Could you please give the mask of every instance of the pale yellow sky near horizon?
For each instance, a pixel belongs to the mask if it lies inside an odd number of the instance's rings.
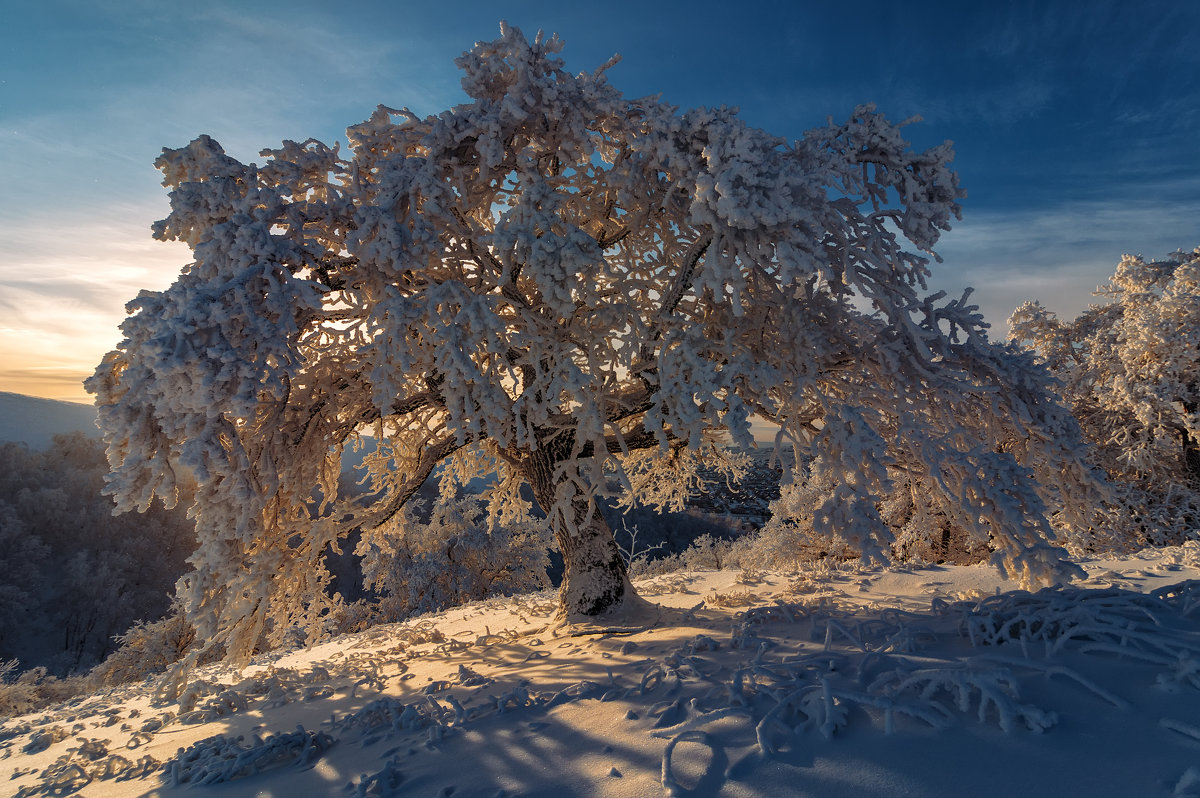
[[[168,287],[191,257],[186,244],[153,240],[148,229],[152,220],[162,215],[157,208],[116,207],[96,215],[76,219],[27,220],[17,235],[8,235],[0,244],[0,276],[6,287],[0,301],[0,391],[88,404],[93,401],[81,384],[122,337],[118,326],[125,317],[124,305],[143,289],[160,290]]]

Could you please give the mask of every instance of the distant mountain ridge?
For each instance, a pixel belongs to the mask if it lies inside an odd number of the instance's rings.
[[[90,436],[99,436],[96,426],[97,411],[91,406],[0,391],[0,442],[23,442],[36,451],[50,446],[55,435],[79,431]]]

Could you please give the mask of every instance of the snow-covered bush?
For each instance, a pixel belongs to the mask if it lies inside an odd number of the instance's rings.
[[[92,690],[92,684],[84,675],[60,678],[48,673],[45,667],[35,667],[20,672],[17,659],[0,663],[0,720],[10,717],[35,711]]]
[[[87,673],[60,678],[49,673],[41,666],[22,670],[18,659],[0,663],[0,718],[36,711],[81,695],[163,674],[196,645],[195,629],[183,616],[177,603],[167,616],[151,622],[138,621],[123,634],[114,636],[115,651]],[[201,663],[215,660],[220,655],[219,651],[210,653]]]
[[[1010,320],[1010,337],[1036,351],[1060,381],[1062,394],[1079,420],[1086,439],[1093,444],[1093,458],[1117,484],[1112,516],[1143,544],[1174,544],[1200,534],[1200,250],[1179,251],[1162,260],[1146,262],[1141,256],[1124,255],[1109,283],[1096,292],[1110,301],[1091,307],[1072,321],[1062,321],[1036,301],[1018,306]]]
[[[914,152],[895,124],[869,105],[790,140],[751,128],[729,108],[681,110],[655,97],[626,98],[606,80],[616,58],[591,72],[566,72],[560,40],[502,26],[500,39],[479,43],[458,59],[468,103],[430,117],[384,107],[347,131],[348,152],[311,140],[263,151],[262,165],[241,164],[205,135],[158,158],[173,208],[154,235],[188,243],[195,257],[170,288],[133,299],[121,342],[86,384],[96,399],[113,469],[109,487],[123,510],[148,508],[156,496],[173,503],[181,467],[197,478],[195,571],[179,584],[199,637],[243,661],[265,635],[272,644],[337,614],[323,552],[358,529],[386,529],[428,477],[444,464],[468,476],[499,475],[488,514],[500,517],[528,483],[565,559],[559,620],[587,619],[621,607],[633,594],[622,557],[597,505],[611,481],[667,505],[690,483],[669,477],[720,439],[748,446],[752,412],[778,423],[781,443],[795,447],[837,486],[816,510],[817,532],[842,535],[869,557],[886,558],[894,536],[874,505],[890,491],[889,467],[929,480],[972,528],[991,537],[997,564],[1024,581],[1056,582],[1075,573],[1047,520],[1048,507],[1073,520],[1092,504],[1093,480],[1080,461],[1071,417],[1050,400],[1031,357],[988,343],[977,307],[927,291],[933,247],[961,210],[950,145]],[[369,432],[380,445],[368,459],[369,493],[345,502],[335,488],[341,452]]]
[[[817,534],[811,524],[811,504],[807,512],[792,510],[790,513],[777,505],[777,511],[762,528],[733,542],[727,560],[742,569],[762,570],[795,571],[813,567],[814,563],[825,560],[840,561],[860,558],[861,553],[836,536]],[[802,487],[783,489],[785,501],[792,489],[810,493]]]
[[[614,520],[611,524],[615,537],[632,576],[645,575],[658,561],[673,557],[679,558],[702,541],[728,542],[746,534],[750,528],[721,516],[692,510],[655,513],[651,508],[642,507],[620,512],[613,510]]]
[[[382,597],[374,613],[384,621],[397,621],[419,613],[430,612],[489,597],[540,590],[550,586],[547,571],[552,537],[544,519],[510,517],[502,524],[489,521],[485,505],[473,497],[439,500],[433,506],[428,521],[421,520],[421,509],[414,501],[387,524],[364,534],[356,551],[362,558],[365,585]]]
[[[895,532],[895,539],[892,545],[893,555],[897,560],[912,563],[945,563],[965,565],[984,561],[992,554],[988,539],[974,536],[966,529],[953,523],[936,493],[929,490],[927,485],[917,481],[897,480],[894,489],[881,505],[880,512],[885,521]]]

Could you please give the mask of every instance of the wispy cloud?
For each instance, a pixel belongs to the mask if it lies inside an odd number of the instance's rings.
[[[946,263],[934,265],[935,284],[955,293],[969,284],[977,289],[973,297],[993,326],[993,337],[1006,335],[1006,318],[1020,302],[1036,299],[1061,316],[1071,318],[1092,303],[1104,301],[1091,295],[1095,288],[1108,281],[1123,253],[1139,254],[1154,260],[1180,248],[1188,250],[1200,244],[1200,179],[1188,178],[1166,183],[1144,186],[1106,200],[1079,201],[1046,208],[969,213],[943,238],[938,250]],[[1177,201],[1164,205],[1163,196],[1180,197]]]
[[[186,246],[155,241],[149,235],[147,209],[122,206],[91,214],[69,209],[56,216],[31,214],[0,226],[0,314],[0,389],[78,400],[84,395],[79,383],[120,339],[118,325],[125,315],[123,306],[143,288],[164,289],[190,259]],[[33,390],[40,381],[44,389]]]
[[[150,2],[130,3],[116,13],[87,11],[104,18],[98,34],[84,38],[72,61],[50,64],[61,72],[45,93],[27,91],[0,106],[0,170],[6,186],[0,200],[0,389],[81,398],[78,383],[117,342],[125,305],[141,288],[164,289],[190,257],[186,247],[155,242],[148,225],[168,212],[167,196],[152,162],[164,146],[180,147],[200,133],[212,134],[234,158],[259,161],[259,151],[288,139],[344,140],[344,128],[365,119],[377,104],[407,105],[428,113],[458,101],[458,78],[452,62],[441,53],[431,69],[432,44],[413,32],[365,36],[351,17],[331,11],[273,13],[264,6],[246,10],[230,5],[201,6],[194,10]],[[103,70],[111,79],[91,80],[87,70]],[[0,52],[0,76],[8,73],[6,55]],[[21,77],[23,85],[42,78],[31,74]]]
[[[1051,82],[1037,78],[1026,78],[1003,85],[987,88],[974,87],[933,93],[905,87],[898,87],[895,97],[899,104],[917,109],[926,122],[936,125],[945,125],[953,123],[989,124],[1009,126],[1036,116],[1054,101],[1057,91]]]

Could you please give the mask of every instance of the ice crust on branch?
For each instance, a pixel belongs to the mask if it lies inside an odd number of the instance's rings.
[[[469,102],[429,117],[382,107],[347,132],[347,151],[312,140],[263,151],[262,166],[239,164],[206,135],[159,158],[173,208],[154,235],[188,242],[195,256],[171,288],[134,299],[121,342],[91,377],[113,469],[110,489],[124,510],[171,498],[179,469],[196,475],[198,548],[180,588],[199,636],[242,662],[258,647],[317,633],[337,608],[322,555],[355,528],[377,528],[395,519],[422,482],[446,462],[456,474],[496,474],[490,518],[503,518],[522,481],[531,485],[566,560],[561,615],[568,620],[618,609],[633,595],[625,566],[595,503],[612,483],[664,503],[677,500],[655,469],[679,469],[678,450],[697,452],[724,436],[749,446],[751,412],[780,424],[780,442],[795,446],[838,489],[820,523],[857,541],[868,556],[886,558],[892,534],[873,509],[895,475],[924,477],[987,529],[1005,569],[1028,581],[1057,582],[1073,573],[1040,514],[1090,493],[1069,415],[1046,396],[1046,376],[1026,355],[989,343],[976,306],[926,291],[932,247],[961,209],[950,144],[914,153],[896,125],[869,105],[789,141],[748,126],[727,108],[682,111],[657,98],[628,99],[608,83],[604,69],[572,75],[563,68],[561,41],[503,26],[498,40],[478,44],[458,60]],[[369,433],[380,445],[369,461],[367,498],[350,503],[337,495],[339,454]]]

